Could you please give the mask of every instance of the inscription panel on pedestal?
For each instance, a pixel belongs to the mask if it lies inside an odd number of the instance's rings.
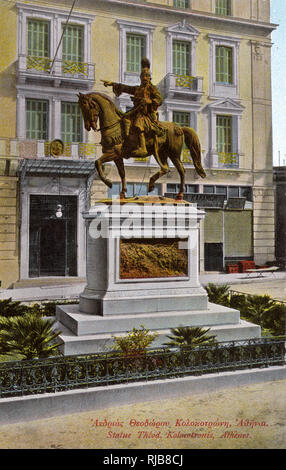
[[[176,238],[156,239],[133,239],[120,239],[120,279],[160,278],[183,277],[188,277],[188,250],[178,245],[184,240]]]

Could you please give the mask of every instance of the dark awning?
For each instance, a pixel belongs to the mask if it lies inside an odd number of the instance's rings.
[[[26,159],[21,161],[19,168],[20,175],[23,171],[25,174],[36,175],[51,175],[74,176],[89,176],[94,169],[94,161],[88,160],[78,160],[56,159]]]

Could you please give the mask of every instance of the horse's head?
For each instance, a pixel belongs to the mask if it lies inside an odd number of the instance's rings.
[[[96,103],[91,94],[85,94],[79,93],[78,95],[79,99],[78,102],[83,115],[84,123],[86,130],[89,131],[92,129],[95,131],[98,117],[100,110],[100,106]]]

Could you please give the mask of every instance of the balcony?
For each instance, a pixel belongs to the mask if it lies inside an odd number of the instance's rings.
[[[53,86],[70,85],[81,88],[88,89],[92,87],[94,83],[94,64],[56,59],[54,63],[52,59],[46,58],[23,55],[19,55],[18,64],[18,79],[19,83],[31,83],[35,82],[39,84],[48,82]]]
[[[65,143],[64,145],[63,152],[57,156],[51,156],[51,141],[18,139],[10,139],[0,138],[0,159],[46,159],[44,160],[50,159],[83,160],[93,160],[102,155],[101,145],[96,143]]]
[[[178,98],[189,99],[193,101],[199,101],[203,93],[203,77],[196,77],[184,75],[180,75],[172,73],[168,73],[165,78],[165,97],[170,99],[174,98]]]

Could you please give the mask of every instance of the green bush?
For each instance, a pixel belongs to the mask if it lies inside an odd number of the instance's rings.
[[[156,333],[152,333],[142,325],[140,329],[134,328],[127,335],[121,336],[113,336],[115,343],[115,350],[119,351],[125,356],[141,355],[146,352],[146,350],[155,339],[158,335]]]

